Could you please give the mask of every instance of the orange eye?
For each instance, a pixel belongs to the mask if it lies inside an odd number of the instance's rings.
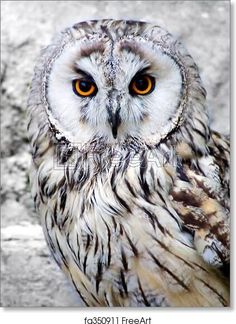
[[[78,80],[74,80],[72,84],[73,84],[73,89],[76,95],[78,95],[82,97],[94,96],[97,92],[97,88],[96,85],[93,81],[84,79],[76,79]]]
[[[148,75],[138,75],[134,77],[130,84],[129,90],[130,88],[130,93],[134,95],[146,95],[150,93],[154,90],[155,84],[155,79],[152,77]]]

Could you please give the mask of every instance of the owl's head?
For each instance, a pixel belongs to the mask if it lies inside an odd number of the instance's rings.
[[[100,138],[107,144],[122,143],[132,138],[139,140],[144,143],[158,143],[183,124],[186,119],[199,120],[199,114],[204,113],[205,93],[200,80],[197,68],[193,60],[180,43],[161,27],[142,22],[131,21],[101,20],[79,23],[61,33],[49,47],[43,51],[40,62],[36,68],[34,81],[32,86],[31,101],[37,102],[42,106],[45,120],[56,139],[65,139],[73,145],[85,144]]]

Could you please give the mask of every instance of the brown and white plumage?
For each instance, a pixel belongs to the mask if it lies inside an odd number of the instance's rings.
[[[196,65],[181,44],[160,27],[140,22],[103,20],[80,23],[64,31],[49,47],[44,50],[36,67],[29,103],[30,120],[29,129],[33,160],[31,181],[34,201],[40,213],[47,242],[57,263],[72,282],[86,305],[95,306],[229,306],[229,282],[226,274],[229,263],[229,143],[224,137],[209,128],[205,104],[206,94],[201,82]],[[80,72],[81,66],[95,79],[98,88],[97,95],[89,101],[68,95],[69,83],[75,76],[74,65]],[[132,80],[140,63],[156,79],[156,88],[151,95],[136,98],[125,93],[126,80]],[[97,74],[104,83],[99,85]]]

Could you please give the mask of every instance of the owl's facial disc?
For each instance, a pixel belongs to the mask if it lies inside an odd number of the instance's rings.
[[[154,47],[152,43],[141,39],[139,43],[129,39],[113,42],[107,40],[98,42],[84,41],[82,45],[80,41],[69,47],[57,58],[53,64],[48,84],[48,98],[50,113],[53,117],[53,121],[60,130],[70,142],[82,144],[91,141],[96,137],[105,139],[108,143],[121,142],[130,137],[140,138],[143,142],[154,136],[160,137],[169,132],[170,126],[170,121],[175,118],[181,100],[182,88],[182,78],[179,66],[171,56],[163,52],[158,46]]]

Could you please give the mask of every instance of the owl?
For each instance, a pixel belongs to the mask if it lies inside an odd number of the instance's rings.
[[[229,261],[230,255],[229,220],[229,140],[209,127],[206,103],[206,92],[202,84],[197,66],[182,44],[160,26],[144,22],[106,19],[80,22],[62,31],[47,48],[43,50],[36,65],[28,103],[29,120],[28,131],[32,154],[31,181],[33,199],[39,214],[47,243],[57,264],[74,286],[84,304],[88,306],[147,306],[158,307],[171,306],[179,307],[229,306]]]

